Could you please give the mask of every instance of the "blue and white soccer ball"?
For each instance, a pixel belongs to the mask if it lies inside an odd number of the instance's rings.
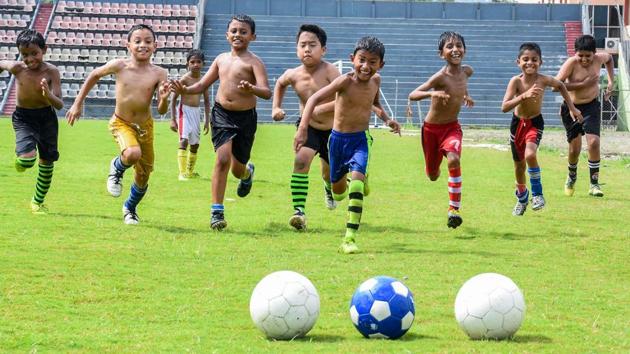
[[[475,276],[468,280],[460,289],[455,299],[455,315],[460,328],[472,339],[505,339],[513,336],[522,324],[525,315],[526,307],[522,292],[510,278],[496,273],[484,273]]]
[[[395,339],[404,335],[412,325],[415,314],[415,309],[413,295],[409,289],[401,282],[396,279],[385,276],[378,276],[367,280],[358,287],[352,298],[350,306],[350,317],[357,330],[364,336],[368,338],[382,338]]]

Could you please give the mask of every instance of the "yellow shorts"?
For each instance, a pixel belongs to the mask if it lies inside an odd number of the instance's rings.
[[[153,171],[154,160],[153,137],[153,119],[151,118],[140,124],[132,123],[124,120],[114,115],[109,122],[109,129],[120,148],[121,152],[130,147],[137,146],[141,148],[141,158],[134,166],[136,174],[147,176]]]

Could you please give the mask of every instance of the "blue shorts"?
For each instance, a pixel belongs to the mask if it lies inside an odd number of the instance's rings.
[[[328,146],[329,150],[329,161],[331,182],[334,183],[340,180],[349,172],[356,171],[366,175],[368,167],[369,153],[373,140],[368,130],[354,133],[343,133],[333,130],[330,135]]]

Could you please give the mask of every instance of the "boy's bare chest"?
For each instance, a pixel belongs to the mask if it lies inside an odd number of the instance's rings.
[[[585,80],[587,78],[599,73],[601,65],[597,65],[596,61],[594,61],[588,67],[584,67],[578,64],[574,68],[569,78],[569,82],[577,82]]]
[[[219,78],[222,79],[226,78],[230,79],[247,80],[251,80],[253,76],[253,65],[245,61],[240,58],[236,57],[237,58],[230,58],[224,59],[220,62],[218,67],[219,73]]]
[[[461,74],[463,75],[451,76],[447,77],[442,80],[441,85],[436,89],[444,91],[450,95],[455,96],[463,96],[466,94],[468,78],[465,74]]]
[[[19,74],[18,79],[18,85],[23,88],[37,88],[39,92],[39,89],[41,80],[44,78],[50,83],[51,79],[47,71],[43,71],[35,72],[26,70]]]
[[[142,71],[129,70],[125,70],[118,73],[116,78],[116,82],[118,86],[126,90],[137,90],[141,92],[148,92],[153,93],[155,88],[158,83],[157,79],[153,78],[150,72]]]
[[[357,86],[353,85],[347,88],[342,95],[344,99],[348,104],[357,105],[371,105],[378,91],[378,86],[370,84],[370,85],[361,86]]]
[[[331,82],[327,78],[323,76],[319,76],[301,75],[296,78],[294,82],[294,90],[301,96],[309,97],[323,87],[329,84]]]

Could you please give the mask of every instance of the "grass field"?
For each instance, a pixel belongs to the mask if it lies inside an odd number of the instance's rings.
[[[588,170],[582,158],[576,194],[571,199],[562,194],[566,163],[558,151],[542,148],[540,154],[547,207],[541,212],[528,211],[522,219],[513,217],[513,171],[510,152],[463,147],[463,226],[454,231],[446,227],[447,190],[445,177],[433,183],[425,177],[418,136],[396,136],[376,130],[371,166],[371,195],[367,197],[358,242],[363,253],[347,256],[336,252],[344,231],[346,202],[334,211],[325,210],[318,168],[312,169],[307,211],[310,230],[302,235],[292,231],[287,224],[291,209],[288,184],[292,167],[291,145],[294,127],[260,125],[253,153],[257,176],[251,193],[245,200],[236,197],[236,179],[229,179],[225,214],[229,224],[224,233],[209,230],[210,176],[214,157],[208,137],[203,138],[197,170],[203,178],[187,182],[177,182],[176,152],[177,138],[165,122],[156,124],[155,145],[157,159],[148,194],[138,209],[142,224],[133,228],[122,223],[121,206],[124,198],[113,199],[104,187],[109,162],[118,150],[103,121],[80,121],[72,129],[60,122],[60,157],[46,202],[52,213],[44,216],[30,215],[29,204],[35,181],[35,169],[19,175],[13,168],[14,138],[9,119],[0,119],[0,350],[4,352],[331,352],[498,352],[617,353],[630,351],[630,190],[628,160],[604,161],[600,175],[606,195],[602,200],[588,197]],[[249,317],[249,298],[256,283],[268,273],[285,269],[301,272],[315,284],[321,297],[321,315],[308,337],[287,343],[265,340]],[[469,278],[481,272],[499,272],[512,278],[524,292],[528,312],[522,327],[512,341],[471,341],[460,331],[454,319],[453,304],[458,288]],[[353,327],[348,314],[350,296],[362,281],[381,274],[400,278],[416,295],[416,320],[409,333],[399,341],[365,340]],[[124,197],[128,194],[131,172],[124,179]]]

